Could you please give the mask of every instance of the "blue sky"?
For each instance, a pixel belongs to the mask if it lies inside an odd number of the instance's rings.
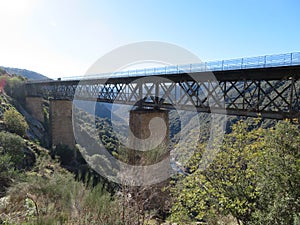
[[[185,0],[85,0],[0,0],[0,25],[1,29],[0,42],[0,65],[23,68],[36,71],[52,78],[84,74],[91,65],[99,58],[113,49],[133,42],[153,40],[166,42],[178,45],[194,53],[203,61],[226,59],[300,51],[300,0],[292,0]]]

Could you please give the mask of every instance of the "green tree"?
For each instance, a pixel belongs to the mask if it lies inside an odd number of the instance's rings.
[[[24,153],[25,143],[23,139],[19,136],[18,135],[2,131],[1,133],[0,131],[0,154],[3,155],[8,155],[10,158],[11,163],[16,167],[21,163],[24,157]],[[1,168],[3,168],[7,165],[1,165]]]
[[[232,133],[226,135],[222,146],[214,146],[221,149],[212,163],[205,170],[199,169],[199,163],[204,155],[206,147],[204,144],[199,145],[199,149],[191,161],[189,169],[192,173],[178,182],[172,191],[176,198],[172,210],[172,215],[171,217],[173,221],[189,223],[194,220],[209,222],[215,221],[219,215],[231,215],[235,217],[238,223],[248,224],[253,219],[252,215],[255,210],[259,195],[257,184],[256,170],[260,155],[258,145],[260,145],[264,132],[260,128],[249,131],[248,126],[245,122],[240,122],[232,127]]]
[[[188,176],[183,176],[172,189],[175,199],[173,206],[171,219],[178,222],[189,223],[196,220],[208,222],[210,224],[217,224],[216,220],[218,219],[219,215],[224,216],[230,215],[236,218],[238,224],[255,224],[259,225],[272,224],[290,224],[299,225],[300,217],[300,132],[299,127],[288,122],[278,122],[274,128],[264,130],[254,125],[248,125],[244,122],[240,122],[233,126],[232,133],[226,135],[219,153],[211,165],[205,170],[199,170],[199,162],[202,157],[205,150],[205,145],[199,145],[199,151],[195,155],[191,161],[190,168],[191,174]]]
[[[261,193],[259,201],[258,210],[256,214],[255,224],[300,224],[300,132],[299,127],[288,122],[279,122],[274,129],[269,130],[264,140],[265,141],[262,160],[260,161],[259,168],[259,188]]]
[[[25,119],[19,112],[12,108],[4,112],[4,122],[9,132],[15,133],[21,136],[25,136],[28,129],[28,125]]]

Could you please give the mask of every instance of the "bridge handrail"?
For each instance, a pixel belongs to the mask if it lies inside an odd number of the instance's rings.
[[[64,81],[75,80],[89,79],[110,78],[135,77],[138,76],[149,76],[153,75],[170,74],[190,73],[199,72],[212,72],[216,71],[237,70],[242,69],[263,68],[276,67],[287,66],[300,65],[300,52],[289,53],[281,54],[260,56],[254,57],[250,57],[235,59],[224,60],[190,64],[178,65],[173,65],[161,67],[147,68],[132,70],[123,71],[119,71],[111,73],[105,73],[89,75],[66,77],[60,79]],[[44,80],[45,82],[49,82],[49,80]],[[32,81],[33,84],[38,81],[36,81]],[[37,82],[39,83],[44,81],[39,81]]]

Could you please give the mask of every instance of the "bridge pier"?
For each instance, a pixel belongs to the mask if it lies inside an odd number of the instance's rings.
[[[71,148],[75,148],[75,139],[73,131],[72,116],[72,101],[68,100],[50,100],[50,125],[51,143],[53,147],[59,145],[59,144],[66,145]]]
[[[26,100],[26,107],[29,113],[36,119],[43,123],[44,121],[44,115],[43,102],[43,98],[41,97],[26,97],[25,102]]]
[[[169,143],[169,111],[163,110],[138,109],[136,110],[130,110],[129,125],[130,130],[129,135],[129,140],[131,148],[128,160],[130,164],[141,165],[152,164],[161,160],[167,156]],[[154,151],[151,156],[147,158],[150,151]]]
[[[132,196],[138,204],[143,204],[146,209],[152,209],[165,208],[170,197],[169,192],[163,189],[168,186],[171,168],[169,160],[167,160],[160,166],[155,168],[151,166],[157,164],[161,161],[170,157],[169,144],[169,111],[163,110],[138,109],[130,111],[129,124],[130,133],[129,138],[130,146],[135,149],[129,149],[128,156],[128,163],[139,167],[144,166],[144,170],[135,173],[135,178],[142,180],[141,186],[149,181],[157,180],[157,182],[143,187],[136,187],[132,188],[131,193]]]

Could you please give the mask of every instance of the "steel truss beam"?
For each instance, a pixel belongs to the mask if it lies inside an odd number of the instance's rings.
[[[217,80],[210,80],[206,73],[198,74],[193,74],[201,77],[196,81],[188,74],[168,75],[160,76],[165,79],[158,79],[158,76],[121,78],[74,81],[64,81],[33,83],[26,83],[27,96],[42,96],[47,98],[62,99],[77,99],[122,104],[134,105],[141,107],[161,108],[187,110],[196,110],[200,112],[226,113],[230,115],[253,116],[261,115],[262,117],[279,119],[288,118],[300,118],[300,67],[284,68],[257,69],[234,71],[223,71],[215,74]],[[229,74],[226,80],[225,72]]]

